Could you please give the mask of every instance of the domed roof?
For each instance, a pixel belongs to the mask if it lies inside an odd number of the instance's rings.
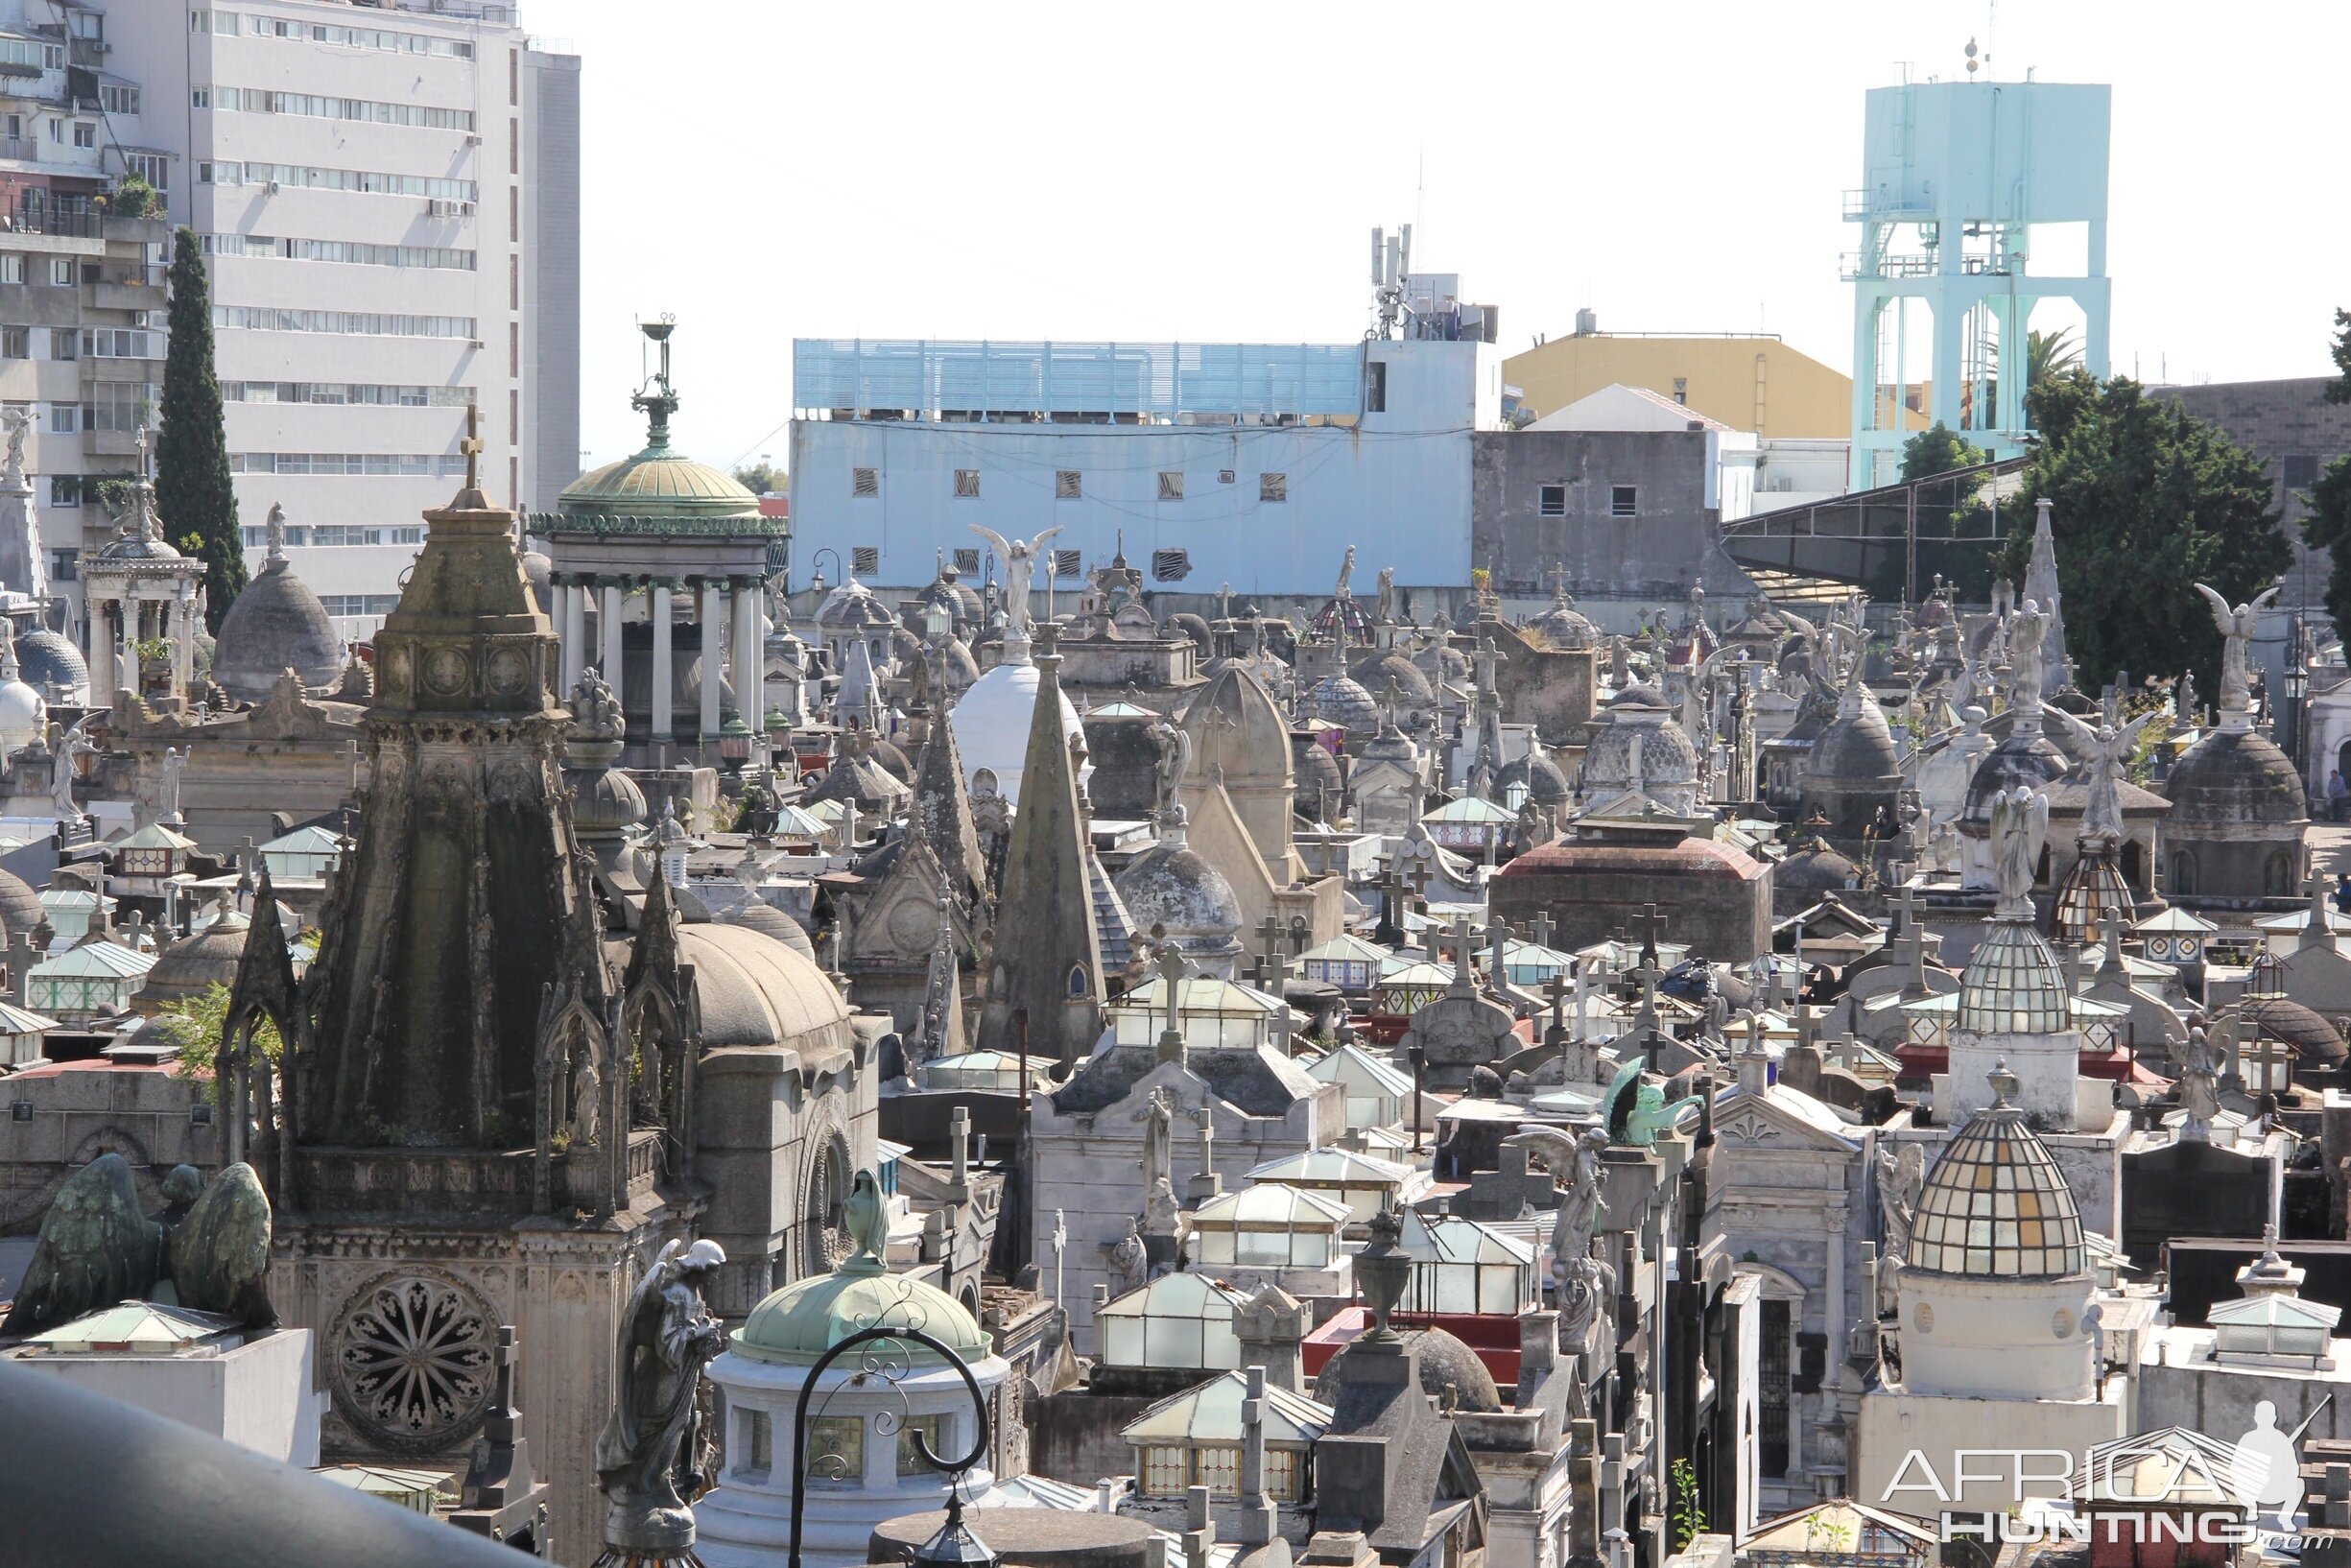
[[[2340,1067],[2349,1055],[2343,1037],[2327,1018],[2306,1006],[2284,997],[2268,996],[2244,999],[2240,1010],[2265,1033],[2292,1048],[2299,1066],[2314,1068]]]
[[[255,703],[267,701],[283,670],[293,669],[308,692],[323,693],[339,682],[344,664],[344,642],[318,595],[292,570],[286,557],[274,551],[263,568],[231,602],[218,632],[212,677],[233,699]]]
[[[1530,640],[1551,652],[1589,651],[1598,647],[1600,634],[1597,626],[1575,608],[1572,600],[1562,592],[1555,596],[1551,606],[1526,623],[1524,630]]]
[[[1804,756],[1799,777],[1819,780],[1878,780],[1901,773],[1895,745],[1883,710],[1871,695],[1856,683],[1854,701],[1824,725]]]
[[[1855,864],[1817,836],[1807,840],[1778,863],[1773,871],[1773,887],[1793,892],[1811,893],[1843,890],[1851,886],[1859,871]]]
[[[2061,776],[2070,766],[2060,751],[2041,733],[2013,730],[1980,759],[1968,783],[1960,820],[1972,823],[1988,823],[1991,796],[2021,784],[2035,789]]]
[[[563,489],[558,500],[558,511],[569,519],[601,516],[744,519],[757,528],[767,523],[760,515],[757,496],[726,473],[687,457],[670,448],[666,410],[654,411],[647,447],[632,456],[601,466],[578,478]]]
[[[1397,689],[1396,700],[1401,706],[1412,708],[1427,707],[1434,702],[1434,695],[1426,675],[1409,659],[1389,649],[1360,660],[1348,671],[1349,677],[1371,697],[1376,703],[1385,704],[1389,686],[1392,679]]]
[[[1413,662],[1429,677],[1433,684],[1438,681],[1457,682],[1466,677],[1470,668],[1466,655],[1448,641],[1433,644],[1413,654]]]
[[[1498,1413],[1503,1407],[1495,1382],[1476,1353],[1462,1340],[1440,1328],[1398,1331],[1407,1345],[1417,1350],[1418,1383],[1423,1393],[1441,1400],[1447,1389],[1453,1389],[1458,1410],[1473,1413]],[[1356,1385],[1356,1369],[1365,1363],[1355,1358],[1360,1340],[1352,1341],[1331,1357],[1316,1379],[1314,1396],[1317,1403],[1336,1407],[1342,1391]]]
[[[1294,810],[1311,820],[1321,820],[1326,799],[1334,809],[1342,797],[1343,782],[1339,765],[1329,750],[1307,735],[1293,736],[1293,799]]]
[[[13,752],[46,737],[48,711],[46,701],[37,689],[21,678],[18,663],[7,644],[0,644],[0,752]]]
[[[1391,762],[1410,767],[1417,761],[1418,752],[1415,744],[1400,727],[1384,723],[1378,734],[1365,744],[1358,757],[1358,766],[1376,761]]]
[[[2292,824],[2307,820],[2306,799],[2293,764],[2269,737],[2258,731],[2219,729],[2201,739],[2175,762],[2161,790],[2172,802],[2165,820],[2172,825]]]
[[[958,633],[975,630],[982,625],[986,607],[977,592],[961,582],[959,571],[950,563],[942,562],[937,577],[919,595],[918,603],[926,606],[938,603],[947,607],[952,622],[951,630]]]
[[[734,907],[718,917],[720,922],[763,935],[782,944],[814,963],[816,955],[810,936],[794,917],[765,901],[754,898]]]
[[[1610,697],[1604,705],[1609,708],[1627,707],[1644,707],[1665,709],[1667,704],[1659,687],[1651,682],[1643,681],[1627,686]]]
[[[1200,654],[1206,654],[1213,650],[1213,635],[1203,616],[1188,611],[1179,611],[1169,616],[1165,624],[1169,635],[1180,634],[1192,641]]]
[[[2027,1125],[2022,1111],[2004,1100],[1973,1116],[1947,1147],[1927,1176],[1919,1200],[1905,1270],[1983,1278],[2048,1278],[2083,1272],[2087,1266],[2084,1234],[2073,1195],[2045,1146]]]
[[[902,750],[892,740],[876,737],[869,746],[867,754],[869,760],[880,767],[902,783],[911,784],[914,776],[913,765]]]
[[[1237,664],[1221,671],[1196,693],[1179,721],[1193,741],[1193,776],[1205,776],[1211,767],[1221,767],[1228,783],[1270,782],[1276,776],[1287,785],[1290,767],[1289,727],[1279,708],[1257,677]]]
[[[1379,709],[1365,687],[1345,675],[1333,675],[1317,683],[1310,694],[1310,711],[1319,722],[1340,725],[1351,734],[1375,734],[1381,721]]]
[[[15,873],[0,868],[0,941],[20,933],[28,938],[47,918],[46,910],[36,891]]]
[[[2030,923],[1997,919],[1986,924],[1984,936],[1968,959],[1959,992],[1957,1028],[1978,1033],[2048,1034],[2071,1027],[2071,991],[2053,950]]]
[[[819,628],[829,631],[843,631],[895,625],[895,619],[874,592],[852,576],[831,591],[817,611],[816,619]]]
[[[849,1010],[840,994],[813,962],[776,939],[743,925],[699,923],[680,927],[678,937],[681,958],[693,963],[705,1048],[796,1046],[829,1031],[846,1044]]]
[[[753,1361],[791,1366],[813,1366],[832,1345],[853,1334],[875,1327],[915,1328],[944,1343],[968,1364],[992,1355],[991,1340],[962,1304],[938,1289],[911,1275],[888,1273],[877,1262],[863,1256],[846,1261],[832,1272],[806,1277],[772,1293],[753,1308],[742,1326],[729,1336],[733,1351]],[[914,1341],[901,1341],[892,1354],[918,1367],[942,1365],[938,1353]]]
[[[948,711],[947,720],[969,784],[983,770],[992,773],[998,793],[1017,807],[1041,674],[1033,663],[1001,663],[979,677]],[[1060,696],[1064,740],[1084,734],[1081,721],[1064,689]]]
[[[573,793],[571,816],[575,829],[589,833],[617,833],[643,822],[649,806],[639,785],[624,771],[616,767],[565,769],[565,783]]]
[[[541,613],[552,617],[554,613],[551,558],[543,551],[534,547],[522,551],[520,558],[524,577],[532,597]]]
[[[213,985],[233,986],[250,933],[249,919],[243,913],[232,910],[224,913],[203,930],[168,946],[148,971],[139,994],[142,1004],[158,1007],[184,998],[201,994]]]
[[[1247,921],[1228,879],[1191,848],[1164,842],[1139,855],[1112,880],[1137,932],[1147,932],[1157,924],[1188,953],[1198,950],[1199,938],[1207,938],[1221,952],[1228,941],[1238,951],[1237,936]]]
[[[1629,788],[1632,776],[1631,752],[1636,736],[1641,746],[1640,774],[1644,788],[1696,783],[1698,764],[1694,746],[1678,725],[1634,722],[1621,715],[1616,720],[1598,726],[1581,761],[1581,788],[1588,796],[1601,790]]]
[[[1495,784],[1507,801],[1511,787],[1522,785],[1527,789],[1527,798],[1539,807],[1566,803],[1572,793],[1564,772],[1548,751],[1531,748],[1527,753],[1503,767],[1496,775]],[[1646,769],[1648,757],[1645,742],[1644,764]]]
[[[60,633],[42,626],[16,638],[14,648],[24,680],[42,688],[74,688],[86,686],[88,677],[86,664],[79,649]]]

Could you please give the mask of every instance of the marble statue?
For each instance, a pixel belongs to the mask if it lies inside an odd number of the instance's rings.
[[[2032,918],[2031,893],[2046,835],[2049,808],[2047,797],[2021,784],[1993,795],[1990,810],[1995,878],[1999,896],[1996,918]]]
[[[1152,1179],[1146,1197],[1143,1229],[1145,1236],[1173,1237],[1178,1233],[1180,1223],[1180,1206],[1174,1193],[1172,1180],[1164,1176]]]
[[[72,788],[78,772],[77,758],[96,754],[97,747],[88,739],[87,730],[91,716],[85,714],[60,740],[53,756],[51,786],[53,804],[61,820],[78,820],[83,815],[73,798]]]
[[[583,668],[570,695],[570,703],[575,729],[584,737],[601,740],[620,740],[626,735],[626,722],[619,699],[595,666]]]
[[[1377,581],[1376,616],[1378,624],[1387,625],[1392,623],[1394,606],[1394,568],[1390,566],[1381,568]]]
[[[2055,720],[2068,750],[2090,770],[2080,836],[2119,843],[2125,834],[2117,785],[2126,769],[2137,738],[2155,715],[2151,711],[2119,728],[2110,722],[2094,725],[2044,701],[2040,707],[2044,718]]]
[[[695,1458],[699,1443],[699,1390],[705,1366],[725,1348],[725,1330],[707,1305],[702,1292],[726,1258],[717,1243],[703,1238],[688,1246],[680,1240],[669,1241],[631,1295],[618,1336],[617,1404],[597,1440],[595,1453],[600,1482],[608,1503],[606,1541],[620,1552],[649,1557],[689,1550],[697,1535],[688,1495],[695,1487]]]
[[[582,1050],[572,1077],[571,1089],[571,1147],[583,1150],[596,1143],[599,1129],[601,1077],[590,1051]]]
[[[1335,586],[1333,599],[1346,600],[1351,598],[1350,585],[1352,574],[1355,565],[1357,550],[1355,545],[1351,544],[1346,548]]]
[[[2284,586],[2282,581],[2247,604],[2240,604],[2232,609],[2223,594],[2199,582],[2196,587],[2208,603],[2224,642],[2221,683],[2219,703],[2221,712],[2245,711],[2251,706],[2247,651],[2260,618]]]
[[[158,820],[168,823],[176,823],[181,820],[179,805],[180,782],[189,755],[188,748],[167,748],[160,761],[158,796]]]
[[[1189,732],[1163,716],[1152,726],[1162,745],[1155,769],[1158,816],[1163,823],[1180,820],[1182,810],[1178,798],[1180,784],[1189,771],[1192,759],[1192,745]]]
[[[1876,1145],[1875,1170],[1884,1238],[1876,1280],[1878,1316],[1887,1316],[1899,1311],[1898,1275],[1905,1265],[1925,1176],[1925,1152],[1915,1143],[1899,1147],[1882,1141]]]
[[[0,426],[6,433],[5,479],[12,487],[21,487],[25,481],[25,441],[27,432],[32,422],[32,416],[26,409],[11,409],[0,415]]]
[[[1172,1132],[1173,1098],[1163,1086],[1152,1090],[1145,1109],[1135,1114],[1135,1119],[1144,1123],[1141,1167],[1147,1195],[1158,1180],[1172,1181]]]
[[[2010,706],[2021,716],[2038,716],[2044,685],[2045,639],[2051,617],[2032,599],[2026,599],[2008,618],[2004,628],[2010,665]]]
[[[1140,1234],[1137,1221],[1130,1216],[1127,1236],[1107,1248],[1107,1264],[1110,1276],[1110,1290],[1114,1298],[1141,1288],[1148,1280],[1148,1252]]]
[[[1031,620],[1031,585],[1043,543],[1061,530],[1059,526],[1049,528],[1028,540],[1009,539],[975,523],[972,531],[986,541],[993,550],[1004,571],[1005,638],[1008,642],[1027,642]]]
[[[1637,1057],[1622,1066],[1603,1096],[1602,1104],[1603,1120],[1612,1143],[1640,1148],[1653,1148],[1660,1134],[1675,1130],[1685,1117],[1696,1113],[1701,1105],[1700,1096],[1687,1096],[1668,1105],[1661,1087],[1643,1080],[1641,1061]]]
[[[2182,1142],[2210,1142],[2212,1120],[2220,1108],[2217,1064],[2204,1028],[2196,1026],[2189,1031],[2187,1041],[2177,1049],[2179,1102],[2186,1115],[2179,1135]]]

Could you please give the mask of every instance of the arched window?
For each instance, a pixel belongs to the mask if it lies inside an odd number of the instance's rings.
[[[1082,964],[1072,965],[1067,980],[1067,996],[1073,999],[1081,999],[1089,994],[1088,973]]]
[[[2292,859],[2287,851],[2279,850],[2271,853],[2265,863],[2264,885],[2265,894],[2268,896],[2289,896],[2294,891]]]
[[[2146,859],[2142,843],[2134,839],[2125,841],[2121,856],[2120,868],[2125,882],[2133,891],[2143,893],[2148,891],[2146,877]]]
[[[2171,892],[2182,895],[2195,895],[2198,892],[2197,861],[2193,853],[2183,850],[2175,853],[2173,861]]]

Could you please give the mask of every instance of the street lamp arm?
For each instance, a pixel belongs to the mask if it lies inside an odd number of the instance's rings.
[[[956,1461],[945,1461],[933,1451],[924,1433],[916,1427],[912,1434],[918,1455],[929,1467],[958,1476],[978,1464],[986,1455],[992,1436],[986,1400],[968,1366],[954,1349],[931,1335],[915,1328],[880,1326],[853,1333],[832,1345],[813,1365],[796,1403],[793,1452],[793,1480],[789,1568],[801,1568],[802,1527],[807,1485],[805,1444],[809,1402],[821,1375],[843,1353],[865,1343],[883,1340],[914,1342],[931,1349],[958,1373],[971,1396],[976,1414],[976,1440],[969,1454]]]

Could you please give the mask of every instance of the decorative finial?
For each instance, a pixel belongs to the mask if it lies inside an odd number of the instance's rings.
[[[2021,1087],[2021,1081],[2009,1068],[2003,1057],[1986,1076],[1995,1096],[1992,1109],[2014,1109],[2014,1100]]]

